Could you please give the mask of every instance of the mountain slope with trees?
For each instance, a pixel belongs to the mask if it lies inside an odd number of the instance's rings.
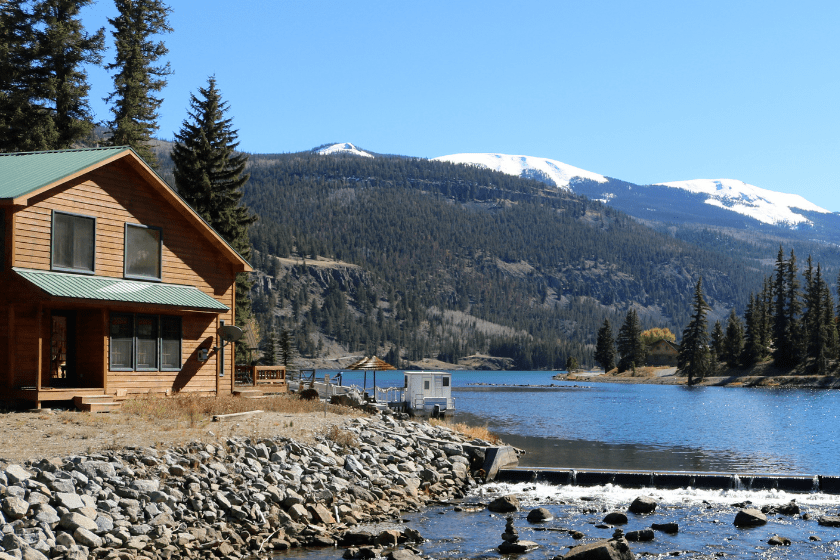
[[[622,213],[597,202],[532,181],[472,167],[405,157],[364,158],[308,153],[251,156],[243,202],[262,218],[250,229],[255,264],[263,278],[254,283],[254,312],[264,333],[276,330],[292,332],[303,355],[387,354],[392,362],[436,358],[452,362],[470,354],[483,353],[513,358],[516,368],[562,368],[571,356],[591,366],[597,330],[606,318],[617,324],[631,307],[644,327],[661,327],[680,332],[690,316],[692,288],[702,274],[712,317],[726,318],[732,305],[742,309],[766,271],[758,261],[749,264],[651,230]]]

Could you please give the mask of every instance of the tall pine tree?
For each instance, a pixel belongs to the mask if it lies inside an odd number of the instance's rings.
[[[678,368],[687,374],[689,386],[693,383],[695,377],[702,378],[711,369],[709,345],[709,336],[707,328],[706,314],[710,308],[704,298],[702,290],[702,277],[696,285],[693,301],[693,312],[691,320],[683,332],[683,336],[680,344],[678,356]]]
[[[626,371],[635,367],[640,367],[644,365],[646,354],[646,349],[641,337],[642,330],[637,314],[634,309],[630,309],[627,314],[624,322],[620,328],[617,339],[617,347],[619,358],[618,368],[619,372]]]
[[[616,354],[615,345],[612,328],[608,319],[605,319],[603,324],[597,334],[596,346],[594,356],[595,361],[607,372],[615,368],[615,362]]]
[[[116,70],[114,77],[114,90],[105,100],[114,103],[112,108],[113,118],[109,123],[112,134],[110,141],[111,145],[129,145],[151,165],[156,166],[156,157],[149,144],[158,128],[158,109],[163,99],[154,95],[163,89],[167,83],[166,78],[171,72],[168,62],[158,63],[168,50],[163,42],[154,40],[153,36],[172,31],[167,18],[172,10],[159,0],[114,0],[120,15],[107,21],[115,28],[112,33],[115,40],[116,61],[105,66],[109,70]]]
[[[176,187],[181,196],[246,260],[250,258],[251,251],[247,228],[257,220],[241,202],[243,186],[250,176],[244,172],[247,162],[247,155],[236,152],[238,132],[232,128],[232,120],[224,117],[229,107],[222,99],[214,77],[209,77],[207,88],[199,88],[200,99],[191,94],[189,118],[183,122],[181,130],[175,136],[176,142],[172,151]],[[236,290],[236,324],[243,327],[251,316],[250,285],[247,273],[237,275]]]
[[[744,344],[744,330],[740,318],[736,315],[734,307],[731,311],[728,319],[723,342],[723,352],[721,357],[729,367],[736,367],[739,363]]]
[[[93,117],[87,98],[89,87],[82,64],[99,64],[104,46],[104,30],[100,29],[92,35],[86,34],[78,16],[80,9],[90,4],[93,0],[40,0],[33,2],[14,2],[0,6],[0,151],[30,151],[68,148],[89,134],[93,127]]]

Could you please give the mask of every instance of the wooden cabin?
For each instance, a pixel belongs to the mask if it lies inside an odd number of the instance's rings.
[[[662,339],[654,342],[648,346],[647,351],[646,365],[651,366],[666,366],[675,367],[677,364],[679,346],[672,342]]]
[[[220,326],[235,324],[235,275],[252,270],[249,264],[182,199],[131,148],[115,147],[44,152],[0,154],[0,245],[3,257],[0,272],[0,400],[26,400],[38,407],[45,401],[122,398],[134,394],[170,394],[184,392],[212,395],[231,394],[234,386],[234,345],[224,346],[218,335]]]

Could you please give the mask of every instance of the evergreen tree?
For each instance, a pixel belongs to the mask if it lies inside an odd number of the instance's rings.
[[[624,322],[619,330],[617,341],[617,347],[619,358],[618,368],[619,372],[623,372],[635,367],[640,367],[644,364],[646,356],[646,350],[643,342],[641,336],[642,331],[638,317],[634,309],[630,309],[627,314]]]
[[[0,4],[0,151],[35,151],[67,148],[91,132],[93,125],[87,98],[89,87],[82,64],[100,64],[104,40],[104,29],[90,35],[86,34],[78,17],[81,8],[92,3],[92,0],[39,0]]]
[[[709,336],[707,330],[706,312],[710,309],[704,298],[702,290],[702,277],[696,285],[693,301],[693,313],[689,323],[683,332],[683,336],[680,344],[678,356],[678,368],[688,375],[688,385],[693,384],[694,377],[702,378],[710,369]]]
[[[597,334],[596,347],[594,357],[595,361],[605,370],[605,374],[615,368],[615,362],[616,354],[615,345],[612,328],[608,319],[605,319],[603,324]]]
[[[725,335],[720,321],[718,319],[713,327],[711,337],[711,348],[717,357],[722,357],[724,353],[724,343]]]
[[[222,100],[214,77],[209,77],[207,88],[199,88],[200,99],[191,94],[189,118],[183,122],[180,132],[175,135],[176,142],[172,151],[176,188],[184,199],[245,259],[250,259],[251,251],[247,228],[257,220],[241,202],[243,186],[250,176],[244,172],[247,161],[247,155],[236,152],[238,132],[232,128],[232,120],[224,117],[229,105]],[[249,296],[251,285],[246,272],[237,275],[236,288],[236,325],[245,325],[251,314],[251,302]]]
[[[723,350],[721,356],[729,367],[736,367],[740,361],[744,345],[744,330],[740,319],[732,308],[727,323],[723,344]]]
[[[576,357],[570,355],[567,359],[566,362],[565,368],[567,372],[571,373],[581,368]]]
[[[781,362],[777,361],[777,365],[785,364],[793,367],[807,356],[807,344],[803,324],[800,316],[802,309],[799,278],[794,251],[791,250],[786,269],[786,311],[788,315],[787,321],[790,334],[788,356],[782,356]]]
[[[104,27],[92,35],[86,34],[79,18],[81,8],[92,4],[94,0],[40,0],[34,7],[35,20],[42,25],[36,36],[46,101],[46,106],[50,108],[56,133],[56,138],[50,149],[68,149],[77,141],[89,135],[93,128],[93,116],[88,103],[89,86],[83,64],[101,64],[104,45]]]
[[[744,345],[740,360],[743,367],[751,367],[763,359],[765,355],[764,348],[761,343],[761,317],[757,310],[761,305],[760,299],[751,295],[745,311],[745,326]]]
[[[114,77],[114,90],[105,100],[113,103],[112,112],[113,118],[109,123],[112,132],[111,145],[129,145],[149,164],[156,166],[156,158],[149,145],[157,129],[158,109],[163,100],[154,95],[163,89],[167,82],[165,78],[171,73],[169,63],[158,63],[168,50],[163,42],[151,39],[155,35],[171,32],[168,20],[171,9],[159,0],[114,0],[120,15],[107,21],[115,28],[112,34],[115,40],[116,61],[105,66],[109,70],[116,70]]]
[[[276,332],[270,328],[266,333],[263,344],[263,353],[261,361],[263,365],[272,366],[276,365],[277,361],[277,340]]]
[[[277,351],[281,364],[285,366],[288,370],[293,369],[294,361],[297,355],[295,340],[289,329],[282,328],[279,334],[277,347]]]

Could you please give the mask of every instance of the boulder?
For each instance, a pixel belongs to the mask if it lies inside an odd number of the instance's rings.
[[[21,466],[16,464],[11,464],[6,468],[5,473],[6,478],[8,481],[9,485],[14,485],[19,484],[29,479],[32,475]]]
[[[91,548],[97,548],[102,546],[102,539],[93,532],[82,527],[78,527],[73,533],[73,537],[77,543],[78,543]]]
[[[553,515],[545,508],[542,507],[531,510],[527,516],[527,521],[534,523],[542,522],[547,521],[554,519]]]
[[[506,541],[499,545],[498,548],[499,552],[503,554],[515,554],[527,552],[536,549],[539,545],[535,542],[524,540],[519,540],[515,541]]]
[[[677,534],[679,531],[679,527],[677,523],[673,522],[660,524],[654,523],[650,525],[653,530],[663,532],[669,534]]]
[[[59,522],[60,526],[69,531],[74,531],[80,527],[87,529],[89,531],[94,532],[98,530],[98,527],[95,521],[79,513],[72,512],[62,515]]]
[[[640,496],[633,501],[629,507],[629,512],[636,514],[646,514],[654,512],[657,505],[655,500],[653,498],[646,496]]]
[[[563,556],[563,560],[635,560],[635,556],[632,552],[626,540],[622,539],[612,540],[604,540],[593,543],[577,546],[571,549],[567,554]]]
[[[640,530],[634,531],[630,531],[626,534],[626,538],[628,541],[639,542],[648,542],[654,540],[655,536],[654,532],[652,528],[648,528]]]
[[[780,535],[774,535],[766,542],[772,546],[789,546],[793,543],[789,538],[778,536]]]
[[[792,500],[791,502],[774,507],[770,510],[774,513],[777,513],[785,515],[796,515],[801,513],[800,507]]]
[[[821,516],[818,520],[818,524],[822,526],[833,527],[840,527],[840,516]]]
[[[2,512],[10,519],[14,520],[21,519],[26,516],[27,512],[29,511],[30,505],[27,501],[19,497],[13,496],[9,496],[2,500]]]
[[[603,522],[611,525],[626,524],[628,523],[628,518],[626,514],[622,512],[610,512],[604,517]]]
[[[736,515],[734,521],[734,525],[737,527],[754,527],[763,525],[767,523],[767,518],[760,510],[753,508],[747,508],[739,511]]]
[[[519,501],[517,497],[512,495],[507,495],[494,499],[487,507],[487,509],[492,512],[501,513],[507,513],[517,511],[519,510]]]
[[[421,560],[421,557],[417,555],[413,552],[409,550],[405,549],[400,549],[389,552],[386,557],[390,560]]]

